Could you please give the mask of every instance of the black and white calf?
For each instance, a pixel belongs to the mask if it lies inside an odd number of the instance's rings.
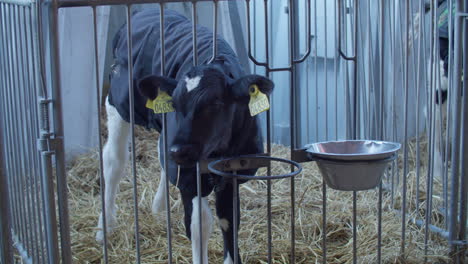
[[[237,252],[233,252],[233,201],[232,184],[228,181],[224,182],[215,175],[202,174],[202,209],[198,205],[195,163],[201,159],[259,153],[263,153],[263,141],[257,118],[251,116],[248,107],[250,87],[255,84],[262,93],[269,94],[273,88],[273,83],[266,78],[256,75],[245,75],[235,54],[223,39],[217,38],[218,50],[215,61],[207,65],[212,55],[212,32],[201,26],[197,26],[197,42],[200,66],[192,67],[192,26],[189,20],[175,12],[167,10],[164,17],[166,73],[164,77],[159,75],[161,66],[160,27],[160,9],[149,9],[132,15],[132,31],[133,81],[135,85],[134,97],[135,123],[150,129],[161,131],[162,125],[161,116],[145,106],[148,99],[155,99],[162,90],[171,96],[175,112],[168,113],[168,133],[169,155],[165,156],[159,143],[159,158],[162,165],[168,159],[168,171],[161,171],[161,180],[151,208],[155,214],[165,209],[165,185],[168,177],[172,184],[177,184],[181,194],[185,211],[185,222],[186,232],[192,243],[193,262],[198,263],[202,251],[204,263],[208,262],[207,244],[212,228],[212,215],[206,198],[214,189],[216,198],[216,211],[223,234],[224,242],[224,263],[229,264]],[[106,102],[109,136],[104,148],[104,164],[106,213],[107,231],[112,232],[116,225],[115,198],[128,156],[127,143],[130,128],[129,117],[128,67],[126,26],[123,26],[116,35],[113,44],[115,63],[111,76],[111,88]],[[102,213],[98,223],[97,241],[103,241],[102,224]],[[202,230],[199,230],[199,210],[202,211]],[[255,170],[241,172],[247,174],[255,174]],[[177,180],[178,165],[180,165],[180,176]],[[199,248],[201,235],[203,248]]]

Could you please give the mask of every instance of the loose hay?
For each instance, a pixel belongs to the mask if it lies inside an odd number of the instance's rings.
[[[75,263],[101,263],[103,259],[102,248],[94,239],[98,217],[101,207],[99,191],[98,156],[96,151],[73,160],[68,171],[69,198],[73,258]],[[151,213],[151,203],[159,181],[160,166],[157,157],[157,133],[137,129],[136,147],[137,151],[138,194],[140,239],[142,263],[167,263],[167,243],[165,214],[154,217]],[[296,194],[296,263],[313,263],[320,262],[322,258],[322,178],[315,164],[311,162],[303,164],[304,171],[295,178]],[[267,263],[267,231],[266,196],[267,186],[265,181],[251,181],[241,186],[240,191],[242,216],[239,238],[239,245],[243,263]],[[407,257],[405,261],[399,258],[401,235],[401,216],[395,211],[401,207],[401,188],[398,188],[393,205],[389,191],[383,195],[382,257],[383,263],[422,263],[424,256],[424,230],[410,223],[407,225],[406,246]],[[338,192],[327,187],[327,263],[352,263],[352,192]],[[128,176],[122,180],[117,198],[118,210],[118,226],[109,239],[109,263],[131,263],[135,261],[135,251],[132,178]],[[290,178],[272,182],[272,207],[273,263],[289,263],[290,253]],[[377,258],[377,210],[378,190],[358,192],[358,263],[375,263]],[[171,186],[170,193],[171,198],[173,258],[175,263],[191,263],[191,245],[185,234],[182,203],[177,190]],[[430,236],[428,260],[432,263],[445,262],[447,254],[446,241],[434,235]],[[423,209],[416,210],[414,202],[416,190],[415,181],[415,159],[410,155],[408,182],[409,218],[425,213]],[[222,235],[215,220],[215,227],[209,243],[209,251],[210,263],[222,263],[223,253]],[[289,148],[275,144],[272,156],[289,158]],[[419,189],[421,200],[420,208],[425,208],[425,177],[422,177]],[[272,169],[274,175],[289,172],[289,166],[276,163]],[[433,213],[432,223],[440,225],[444,219],[439,214]],[[422,174],[426,173],[426,164],[421,164]],[[435,199],[434,209],[440,205],[440,201]],[[213,209],[214,201],[210,195],[210,203]],[[128,168],[125,175],[132,175]],[[262,169],[258,172],[263,175],[266,171]],[[440,188],[440,184],[436,182],[435,188]]]

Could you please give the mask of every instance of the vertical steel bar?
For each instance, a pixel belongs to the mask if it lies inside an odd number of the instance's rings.
[[[405,18],[406,24],[405,30],[406,38],[406,46],[404,47],[405,53],[404,76],[404,87],[405,93],[404,97],[405,102],[404,107],[404,165],[403,172],[402,211],[402,223],[401,246],[401,254],[403,258],[405,258],[406,230],[406,225],[407,193],[407,177],[408,169],[408,114],[409,92],[408,74],[409,54],[409,45],[408,41],[409,37],[409,0],[406,0],[406,20]]]
[[[294,19],[296,15],[296,7],[293,0],[290,0],[289,3],[290,7],[289,14],[289,59],[291,67],[289,72],[290,80],[290,149],[290,156],[295,149],[296,143],[296,127],[297,123],[295,119],[296,115],[295,113],[296,99],[296,88],[297,90],[295,74],[298,66],[294,64],[294,60],[296,52],[296,26],[294,23]],[[290,240],[291,246],[290,263],[295,264],[295,178],[291,176],[290,183],[290,197],[291,209],[290,218],[291,236]],[[291,166],[290,170],[293,172],[295,167]]]
[[[101,130],[102,132],[101,123],[101,104],[100,89],[99,66],[98,46],[97,25],[97,16],[96,11],[97,7],[93,5],[92,9],[93,13],[93,37],[94,45],[95,79],[96,99],[97,121],[98,148],[99,160],[99,177],[100,183],[101,203],[101,207],[103,226],[103,251],[104,263],[108,263],[107,233],[107,221],[105,195],[105,182],[103,170],[103,156]]]
[[[380,108],[379,117],[380,121],[379,134],[378,136],[380,140],[384,140],[384,123],[385,99],[384,95],[385,91],[384,70],[385,62],[384,64],[385,57],[384,55],[385,43],[384,39],[385,35],[385,31],[384,23],[385,19],[384,12],[384,3],[380,1],[378,2],[379,12],[379,29],[380,33],[379,38],[380,49],[379,56],[379,69],[380,91]],[[380,182],[378,190],[378,214],[377,233],[378,237],[377,242],[377,263],[380,264],[381,262],[382,248],[382,215],[383,197],[383,193],[382,182]]]
[[[31,62],[33,85],[31,103],[35,118],[39,119],[40,118],[37,105],[38,96],[38,92],[42,90],[40,88],[42,84],[40,80],[40,74],[37,74],[36,70],[42,71],[43,69],[39,61],[42,57],[38,49],[38,33],[40,24],[37,15],[40,9],[40,4],[39,3],[31,6],[30,12],[29,29],[30,27],[29,35],[31,40],[32,50],[32,64]],[[43,221],[44,217],[41,207],[44,208],[44,199],[41,199],[40,190],[40,180],[42,171],[40,159],[40,153],[37,149],[35,162],[37,167],[37,173],[34,180],[36,185],[35,192],[37,204],[36,208],[38,217],[38,224],[41,229],[40,232],[41,239],[40,240],[41,256],[44,263],[47,261],[47,256],[44,251],[47,247],[44,242],[45,238]],[[34,127],[36,138],[39,138],[39,126],[40,122],[36,120]]]
[[[19,155],[18,168],[15,177],[17,177],[18,189],[17,190],[19,194],[23,194],[24,190],[25,175],[27,172],[27,165],[23,157],[26,151],[24,141],[23,125],[19,123],[24,119],[21,117],[23,112],[19,102],[20,98],[22,98],[22,93],[24,85],[21,75],[21,69],[20,64],[21,60],[20,51],[17,50],[22,48],[21,47],[19,32],[19,6],[14,4],[13,17],[14,25],[12,25],[14,46],[12,48],[14,55],[14,68],[12,68],[15,76],[14,83],[16,87],[12,91],[12,96],[11,101],[13,105],[13,122],[16,129],[16,136],[14,141],[17,146],[17,155]],[[23,195],[19,195],[20,199],[19,217],[21,218],[22,225],[20,228],[23,235],[23,241],[20,241],[26,250],[31,249],[31,239],[28,230],[28,223],[25,216],[27,213],[27,204],[26,197]]]
[[[12,85],[11,75],[11,71],[7,71],[7,68],[11,68],[11,58],[10,47],[11,43],[6,40],[10,38],[8,32],[8,26],[7,24],[10,19],[6,18],[9,14],[10,6],[7,4],[2,4],[2,30],[4,35],[2,36],[3,46],[2,44],[4,57],[3,61],[4,69],[4,91],[2,98],[5,102],[1,104],[5,107],[2,112],[5,114],[5,133],[4,137],[7,142],[12,142],[10,137],[12,127],[11,122],[12,122],[10,108],[11,106],[9,102],[9,89]],[[16,180],[15,177],[11,177],[15,168],[15,166],[12,161],[15,154],[10,143],[5,144],[6,149],[6,153],[10,153],[10,158],[6,159],[8,163],[6,164],[8,172],[7,178],[10,182],[10,188],[15,189]],[[18,201],[16,198],[16,194],[13,190],[10,194],[10,201],[12,220],[11,224],[14,231],[18,228],[19,224],[16,211],[18,207],[17,205]]]
[[[396,142],[396,127],[395,123],[396,117],[396,109],[395,105],[396,99],[396,80],[399,79],[395,77],[396,69],[396,53],[395,49],[396,45],[396,35],[395,31],[396,27],[396,17],[394,4],[390,4],[389,12],[390,36],[390,49],[392,61],[392,75],[393,83],[391,89],[392,92],[391,99],[392,97],[391,110],[392,115],[391,120],[391,125],[392,131],[391,129],[392,140]],[[392,207],[394,206],[395,186],[395,179],[398,175],[397,171],[399,166],[395,166],[396,162],[395,160],[392,164],[391,173],[392,173],[391,178],[391,201]]]
[[[339,55],[337,49],[335,49],[334,54],[333,62],[334,68],[334,92],[335,102],[334,100],[335,108],[334,107],[335,114],[335,118],[334,122],[335,128],[334,135],[335,133],[335,140],[338,140],[338,87],[338,81],[339,77],[338,68]],[[338,38],[338,27],[337,23],[334,23],[334,43],[336,47],[336,42]],[[335,1],[333,5],[334,7],[334,12],[333,12],[335,20],[336,20],[337,14],[337,8],[336,3]],[[310,5],[309,8],[310,10]]]
[[[33,207],[31,219],[32,219],[35,239],[35,247],[34,245],[36,262],[39,263],[42,259],[40,250],[42,247],[40,235],[40,227],[38,215],[38,202],[36,193],[37,189],[35,187],[37,183],[35,178],[39,170],[37,166],[37,149],[35,149],[37,136],[36,130],[37,126],[37,115],[35,115],[35,100],[33,70],[34,65],[32,57],[33,55],[33,47],[32,40],[30,37],[31,9],[31,5],[23,8],[24,20],[23,26],[25,43],[26,71],[28,89],[26,98],[29,108],[27,121],[29,132],[28,136],[30,149],[30,161],[32,168],[29,181],[30,181],[29,187],[30,193],[30,202]]]
[[[196,6],[197,2],[196,1],[192,1],[192,36],[193,56],[193,64],[194,66],[198,65],[198,57],[197,38],[197,11]]]
[[[64,152],[65,154],[63,138],[64,137],[63,116],[61,98],[61,92],[60,61],[59,56],[60,52],[58,26],[58,0],[53,0],[52,4],[51,27],[52,27],[51,34],[52,39],[50,48],[53,52],[52,70],[53,74],[53,83],[54,87],[53,92],[54,104],[53,104],[55,144],[55,161],[57,188],[57,198],[59,218],[62,263],[71,263],[71,252],[70,233],[68,208],[67,187],[65,163]],[[53,177],[51,173],[49,177]]]
[[[329,138],[329,125],[328,118],[329,114],[328,109],[328,70],[327,66],[328,56],[328,36],[327,23],[328,13],[327,8],[327,4],[328,0],[323,2],[324,6],[324,11],[326,15],[324,17],[324,33],[325,31],[324,38],[324,77],[325,85],[324,83],[325,101],[325,139],[328,140]]]
[[[419,131],[420,113],[419,108],[420,110],[420,95],[421,97],[420,89],[421,91],[420,82],[420,70],[421,52],[422,54],[421,48],[422,48],[421,44],[423,35],[422,34],[425,29],[424,24],[423,5],[423,1],[419,1],[419,12],[420,18],[419,16],[418,49],[417,63],[416,76],[416,136],[416,180],[416,211],[419,211],[419,201],[420,171],[420,140]],[[413,41],[416,36],[415,36],[413,32]]]
[[[458,0],[456,5],[457,15],[455,18],[455,30],[454,35],[455,39],[454,44],[454,79],[452,88],[453,94],[451,103],[453,106],[453,122],[451,161],[452,168],[451,175],[451,188],[450,197],[449,242],[451,246],[452,260],[454,263],[457,259],[456,253],[457,247],[453,242],[457,239],[458,225],[457,221],[459,200],[458,192],[460,184],[459,177],[460,155],[460,147],[459,143],[461,126],[460,122],[461,100],[460,94],[461,90],[460,84],[462,65],[461,57],[462,47],[462,17],[458,15],[462,10],[463,2],[462,0]]]
[[[267,180],[267,215],[268,219],[267,224],[268,255],[268,264],[272,263],[272,208],[272,204],[271,199],[272,191],[271,180]],[[270,65],[270,46],[269,23],[268,4],[267,0],[264,0],[264,18],[265,40],[265,62],[267,66],[266,69],[266,77],[270,79],[270,73],[269,69]],[[273,119],[272,114],[274,113],[270,110],[268,110],[266,116],[267,138],[267,153],[271,154],[271,144],[272,140],[271,135],[272,135],[271,131],[272,127],[271,120]],[[267,168],[267,174],[271,176],[271,164]],[[269,99],[271,102],[271,97],[269,94]]]
[[[432,3],[431,14],[431,42],[432,51],[431,54],[431,85],[429,91],[429,102],[431,111],[430,118],[430,131],[429,142],[431,142],[429,150],[429,159],[428,166],[429,166],[427,183],[426,188],[427,197],[426,204],[424,250],[424,262],[427,262],[429,231],[431,223],[432,213],[432,202],[433,180],[435,161],[434,163],[435,155],[434,151],[436,147],[439,148],[439,146],[435,146],[436,138],[435,130],[437,125],[436,123],[437,107],[433,104],[439,78],[437,78],[439,66],[439,58],[437,46],[438,35],[437,18],[438,3]]]
[[[319,142],[320,138],[319,137],[319,129],[318,131],[319,123],[319,117],[318,113],[319,105],[318,107],[319,102],[319,98],[318,71],[318,41],[317,12],[317,0],[315,0],[314,3],[314,13],[315,21],[314,25],[315,39],[314,37],[315,43],[314,65],[315,77],[315,110],[314,108],[315,116],[315,142]]]
[[[166,212],[166,226],[167,232],[168,254],[168,263],[171,264],[173,259],[172,252],[172,231],[171,227],[170,194],[169,181],[167,180],[165,182],[166,196],[165,195]],[[161,61],[161,76],[165,76],[166,72],[165,67],[165,37],[164,14],[164,4],[160,2],[160,31]],[[163,137],[164,163],[164,171],[166,179],[167,179],[168,167],[168,154],[167,123],[167,114],[163,112],[162,116],[163,124]]]
[[[238,264],[239,262],[238,258],[240,257],[238,253],[238,225],[239,225],[238,221],[239,217],[237,208],[239,207],[238,200],[239,199],[238,194],[238,185],[237,178],[233,177],[232,179],[233,189],[233,230],[234,250],[234,254],[233,261],[234,259],[234,264]],[[234,170],[233,174],[237,174],[236,170],[235,172]]]
[[[327,263],[327,187],[324,179],[322,179],[322,253],[323,251],[322,259],[322,263],[325,264]]]
[[[29,98],[31,89],[30,82],[29,63],[28,59],[29,53],[29,48],[27,44],[26,33],[26,23],[27,25],[25,6],[21,6],[19,12],[19,20],[22,22],[18,24],[19,37],[20,41],[19,46],[23,52],[20,52],[20,59],[22,71],[22,76],[23,88],[20,92],[21,96],[17,99],[23,102],[23,111],[21,111],[23,123],[22,128],[22,132],[24,143],[24,150],[25,148],[24,158],[26,165],[26,171],[23,177],[25,177],[24,182],[25,186],[23,188],[27,205],[26,212],[27,210],[27,216],[26,216],[28,224],[27,228],[31,238],[29,252],[32,259],[38,262],[38,246],[37,248],[38,239],[36,235],[36,224],[34,220],[34,212],[33,207],[34,205],[31,194],[33,181],[32,180],[35,171],[33,168],[33,160],[32,156],[35,151],[32,133],[32,129],[33,123],[30,115],[32,106],[29,102]]]
[[[7,176],[6,165],[4,161],[6,160],[6,154],[4,157],[4,149],[0,147],[0,223],[1,227],[0,228],[1,255],[0,259],[2,263],[13,263],[12,245],[11,230],[11,214],[9,204],[9,188]],[[3,147],[6,143],[3,135],[4,127],[4,118],[2,114],[0,114],[0,142]],[[3,86],[0,91],[3,99],[3,94],[2,90],[7,88],[2,80]],[[0,7],[2,16],[3,18],[3,10],[4,6],[3,3]],[[4,58],[5,54],[2,49],[1,58]],[[0,76],[5,77],[3,73]]]
[[[353,213],[353,264],[357,264],[357,191],[353,191],[353,209],[352,207]]]
[[[199,257],[200,264],[204,263],[203,260],[203,234],[202,230],[203,225],[202,218],[202,209],[203,211],[202,204],[202,188],[200,166],[198,161],[196,166],[197,182],[197,197],[198,209],[199,227],[198,225],[199,231],[199,243],[200,248]],[[236,254],[235,254],[234,259],[236,259]]]
[[[460,228],[458,238],[459,241],[466,241],[467,237],[467,230],[468,198],[468,173],[466,170],[468,166],[468,156],[463,150],[461,153],[461,162],[460,199]],[[463,21],[463,65],[463,86],[464,92],[468,91],[468,34],[467,17]],[[461,140],[462,142],[462,149],[467,151],[468,147],[468,96],[463,96],[463,117],[462,121],[463,127],[463,131]],[[460,259],[460,263],[465,263],[467,247],[466,243],[465,245],[461,246],[459,255]],[[468,13],[468,2],[465,0],[464,13]]]
[[[444,160],[446,165],[445,167],[443,179],[444,191],[443,195],[444,199],[444,210],[445,228],[448,229],[449,223],[449,195],[448,191],[449,179],[449,168],[448,163],[450,150],[449,145],[452,126],[451,125],[451,118],[452,108],[450,103],[447,103],[446,115],[447,119],[446,121],[445,156]],[[447,102],[452,102],[452,93],[451,89],[453,82],[453,52],[453,39],[454,35],[453,28],[453,0],[449,0],[449,22],[448,26],[449,32],[449,43],[448,74],[448,84],[449,88],[447,92],[448,92]]]
[[[131,163],[132,167],[133,187],[134,218],[135,224],[135,232],[136,254],[136,262],[141,263],[140,239],[139,232],[139,223],[138,200],[137,177],[136,165],[135,132],[135,119],[134,115],[135,110],[134,105],[133,66],[132,43],[133,43],[132,38],[131,10],[132,5],[128,4],[126,7],[127,32],[128,54],[128,64],[129,106],[130,113],[131,133]]]
[[[217,43],[217,38],[218,26],[217,22],[218,18],[218,0],[213,0],[213,48],[213,55],[211,59],[209,60],[208,64],[211,64],[216,58],[218,46]]]
[[[199,213],[198,211],[199,223],[199,233],[200,237],[199,244],[200,250],[199,254],[200,258],[200,263],[203,263],[203,241],[202,226],[203,222],[202,215],[202,200],[201,177],[199,165],[197,162],[197,185],[198,203]],[[198,65],[198,56],[197,35],[197,11],[196,6],[197,2],[192,0],[192,35],[193,57],[193,64],[194,66]]]

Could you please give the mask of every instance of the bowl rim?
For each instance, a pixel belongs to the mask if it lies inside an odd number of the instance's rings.
[[[360,139],[358,140],[350,140],[324,141],[307,144],[305,147],[307,152],[312,155],[316,157],[320,157],[329,159],[334,160],[354,160],[359,161],[359,160],[363,161],[368,160],[378,160],[387,158],[401,149],[401,143],[396,142],[377,140]],[[319,152],[312,150],[312,145],[324,144],[331,143],[344,143],[346,142],[371,142],[389,144],[394,146],[391,149],[377,153],[372,154],[352,153],[343,153],[323,152]]]

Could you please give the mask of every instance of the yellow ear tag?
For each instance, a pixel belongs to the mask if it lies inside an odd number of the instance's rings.
[[[263,93],[259,90],[258,86],[254,84],[249,87],[249,91],[250,99],[249,104],[248,104],[251,116],[254,116],[269,109],[270,107],[268,97]]]
[[[153,110],[154,112],[159,114],[162,113],[174,112],[175,111],[172,105],[172,98],[165,92],[158,89],[158,96],[153,100],[148,99],[146,105],[146,107]]]

